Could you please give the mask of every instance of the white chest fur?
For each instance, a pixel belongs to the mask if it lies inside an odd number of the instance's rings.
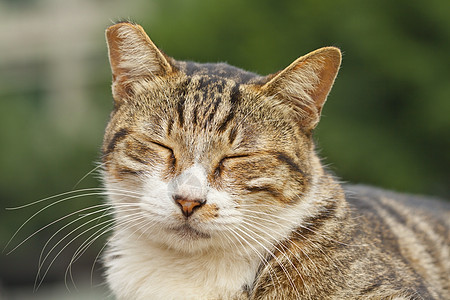
[[[211,250],[193,254],[182,253],[139,241],[133,241],[133,243],[125,243],[122,239],[119,245],[113,245],[110,254],[106,259],[108,282],[114,293],[120,299],[207,299],[230,298],[240,292],[243,286],[253,282],[259,262],[257,258],[250,259],[217,250]]]

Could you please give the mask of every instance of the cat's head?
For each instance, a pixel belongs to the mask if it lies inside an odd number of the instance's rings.
[[[118,230],[125,230],[141,239],[186,251],[196,251],[213,247],[226,247],[238,244],[253,247],[279,238],[291,230],[312,207],[310,199],[320,172],[311,134],[319,119],[321,110],[338,71],[341,59],[340,50],[332,47],[322,48],[298,59],[282,71],[264,77],[224,64],[201,64],[177,61],[167,56],[156,47],[139,25],[128,23],[118,23],[108,28],[106,32],[113,78],[113,93],[115,107],[105,133],[103,148],[104,181],[109,194],[109,199],[115,210]]]

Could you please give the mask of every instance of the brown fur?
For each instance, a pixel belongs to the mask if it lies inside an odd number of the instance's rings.
[[[252,283],[243,287],[234,297],[242,299],[450,299],[449,281],[450,271],[449,219],[449,204],[422,198],[402,195],[363,186],[342,186],[324,169],[315,153],[312,132],[319,120],[321,110],[336,76],[341,60],[340,50],[332,47],[322,48],[296,60],[289,66],[276,74],[263,77],[223,64],[200,64],[174,61],[157,48],[138,24],[120,23],[108,28],[107,35],[113,78],[113,94],[116,105],[105,133],[103,148],[106,180],[118,182],[128,187],[138,187],[145,175],[160,169],[164,181],[171,181],[198,160],[205,167],[209,186],[238,197],[236,207],[253,205],[264,214],[267,228],[276,228],[283,212],[308,201],[313,201],[301,223],[282,239],[273,241],[270,251],[264,254],[268,263],[262,261]],[[217,217],[220,212],[219,206],[206,204],[195,211],[206,222]]]

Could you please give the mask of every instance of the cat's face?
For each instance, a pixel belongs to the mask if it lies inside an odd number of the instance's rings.
[[[116,106],[106,130],[103,148],[104,180],[116,213],[117,226],[148,241],[184,251],[197,251],[211,247],[231,247],[239,243],[246,248],[253,248],[279,238],[291,229],[311,207],[308,200],[315,178],[314,164],[317,159],[314,153],[311,132],[317,122],[322,105],[336,74],[340,59],[338,50],[329,47],[323,54],[301,59],[274,76],[260,77],[223,64],[200,64],[177,62],[167,57],[155,47],[139,26],[121,22],[109,28],[107,34],[114,80],[113,90]]]

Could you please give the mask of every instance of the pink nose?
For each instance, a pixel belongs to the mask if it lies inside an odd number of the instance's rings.
[[[197,209],[202,206],[205,202],[204,200],[198,199],[191,199],[178,196],[174,197],[175,202],[179,205],[182,212],[186,217],[188,217],[192,215],[195,209]]]

